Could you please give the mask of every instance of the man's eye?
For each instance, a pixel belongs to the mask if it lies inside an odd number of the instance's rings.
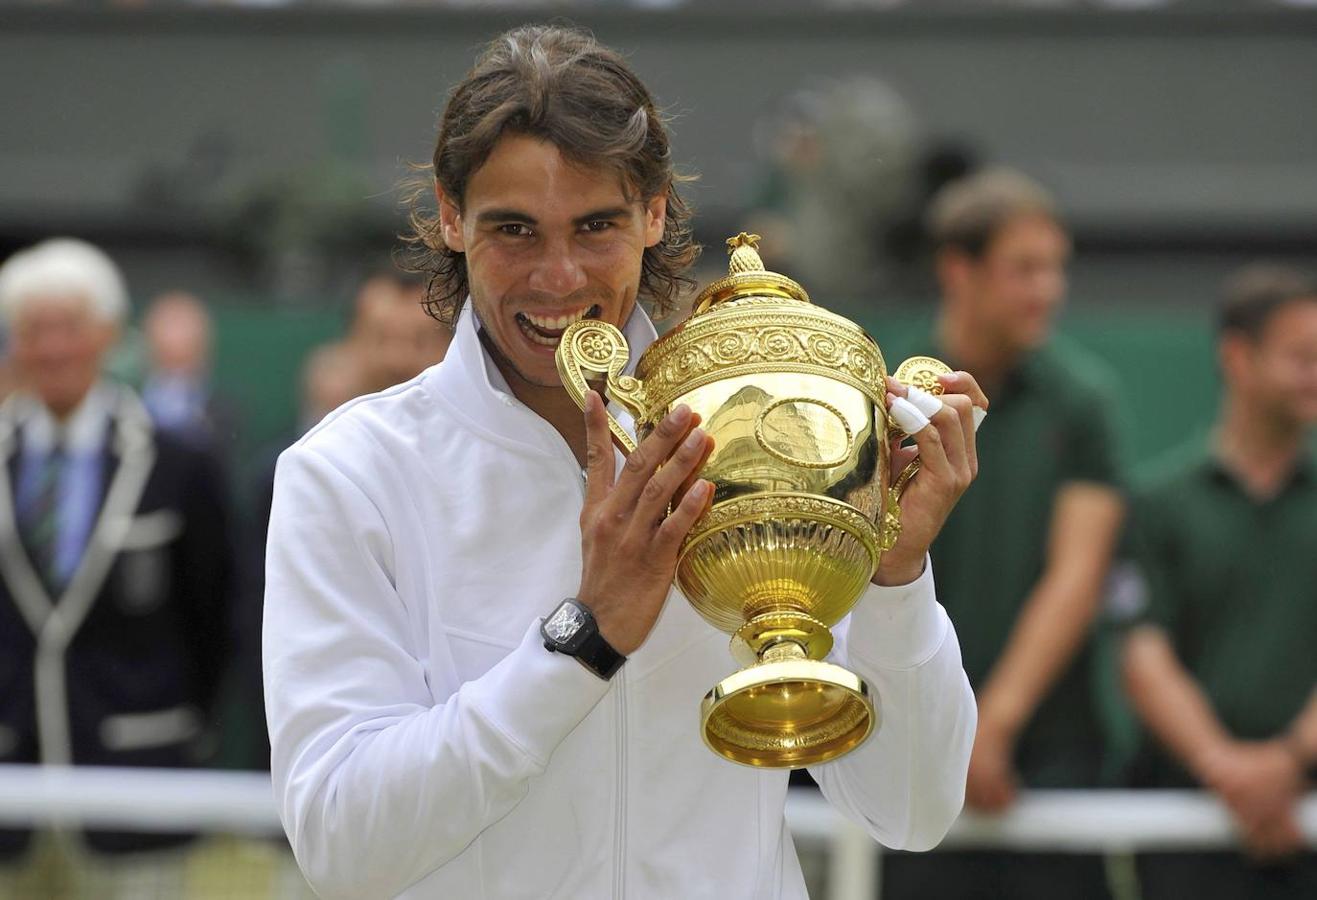
[[[531,230],[527,225],[519,223],[508,223],[499,226],[499,230],[503,233],[511,236],[522,237],[531,235]]]
[[[613,222],[606,220],[597,220],[586,223],[585,230],[591,233],[598,233],[608,230],[613,227]]]

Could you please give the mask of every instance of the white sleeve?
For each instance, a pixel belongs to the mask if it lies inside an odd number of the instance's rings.
[[[281,818],[303,872],[322,898],[393,896],[456,856],[483,830],[510,812],[526,794],[529,779],[544,771],[554,750],[606,693],[609,686],[572,659],[546,651],[532,621],[521,644],[484,675],[445,697],[432,696],[405,604],[390,578],[395,537],[370,498],[322,455],[304,446],[286,451],[278,466],[268,542],[263,647],[266,704],[272,749],[272,777]]]
[[[809,768],[829,802],[886,847],[910,850],[929,850],[941,841],[963,807],[968,764],[977,722],[976,701],[962,667],[957,637],[945,610],[936,601],[931,562],[926,559],[924,573],[913,583],[898,587],[870,586],[847,618],[833,629],[836,643],[832,659],[864,678],[879,709],[879,728],[862,747],[833,762]]]

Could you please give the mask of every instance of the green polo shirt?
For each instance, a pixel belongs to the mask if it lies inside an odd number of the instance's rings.
[[[1241,739],[1268,739],[1285,730],[1304,707],[1317,681],[1317,456],[1310,447],[1280,493],[1267,500],[1255,499],[1216,458],[1204,436],[1162,462],[1136,487],[1133,520],[1135,557],[1145,579],[1146,601],[1136,620],[1158,625],[1166,631],[1183,665],[1205,692],[1224,727]],[[1157,786],[1191,785],[1189,775],[1149,743],[1139,768],[1139,780]]]
[[[1071,344],[1055,339],[1022,361],[999,386],[988,386],[991,409],[978,434],[980,469],[976,480],[957,505],[931,550],[939,597],[955,625],[967,674],[976,691],[983,685],[1006,644],[1023,605],[1043,573],[1055,496],[1066,483],[1085,482],[1120,488],[1121,472],[1114,381],[1102,364]],[[1033,787],[1085,787],[1099,783],[1103,758],[1103,729],[1097,707],[1092,641],[1088,641],[1050,690],[1019,737],[1015,764],[1025,785]],[[928,340],[919,352],[940,355],[935,341]]]

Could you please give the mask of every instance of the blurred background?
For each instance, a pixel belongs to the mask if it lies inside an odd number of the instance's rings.
[[[1317,269],[1317,5],[1303,0],[918,0],[488,2],[72,1],[0,3],[0,262],[48,237],[75,237],[100,247],[122,271],[130,311],[104,363],[114,378],[137,388],[158,426],[189,435],[220,463],[230,524],[233,651],[197,763],[258,771],[264,764],[258,659],[249,624],[259,618],[260,556],[276,453],[341,401],[406,379],[442,357],[448,334],[419,310],[424,285],[392,259],[406,224],[401,185],[428,164],[443,103],[484,42],[511,25],[554,18],[574,22],[625,53],[670,117],[679,164],[691,175],[703,284],[724,271],[723,239],[742,230],[758,232],[767,265],[800,280],[816,301],[861,323],[896,360],[934,326],[940,294],[928,203],[952,181],[1004,165],[1043,185],[1073,243],[1067,298],[1055,329],[1104,366],[1111,376],[1125,465],[1134,470],[1211,425],[1222,397],[1213,324],[1225,281],[1243,265],[1257,261]],[[295,872],[278,842],[212,838],[189,878],[186,896],[300,896]],[[1143,737],[1120,684],[1115,615],[1096,614],[1094,665],[1105,725],[1101,787],[1122,788]],[[1133,865],[1106,860],[1101,876],[1120,897],[1139,896]],[[54,889],[31,873],[0,877],[0,895],[49,896]],[[846,879],[801,844],[817,897]],[[23,380],[5,353],[6,391]],[[174,889],[138,887],[136,896],[175,896]],[[78,856],[49,851],[46,868]]]
[[[49,235],[72,234],[97,242],[123,267],[137,308],[158,292],[183,288],[204,297],[216,317],[215,376],[247,413],[242,445],[260,444],[290,424],[300,350],[341,330],[355,285],[388,254],[402,225],[395,185],[432,152],[437,113],[483,41],[513,23],[565,13],[626,54],[671,115],[680,160],[701,178],[691,189],[701,238],[716,248],[757,213],[778,213],[800,228],[798,274],[813,292],[872,326],[909,316],[930,296],[931,276],[917,239],[920,207],[940,182],[977,165],[1008,162],[1053,190],[1077,242],[1069,312],[1086,337],[1119,353],[1150,344],[1149,328],[1176,340],[1171,354],[1192,353],[1194,315],[1234,265],[1255,257],[1317,259],[1317,19],[1301,2],[944,2],[676,3],[651,1],[548,5],[517,3],[5,3],[0,17],[0,95],[4,117],[0,174],[0,255]],[[1176,355],[1164,373],[1183,401],[1138,441],[1150,453],[1203,411],[1202,367]],[[840,195],[864,199],[862,216],[834,209]]]

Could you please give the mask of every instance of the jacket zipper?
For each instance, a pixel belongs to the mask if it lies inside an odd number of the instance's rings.
[[[614,677],[616,687],[617,743],[617,783],[614,838],[615,847],[614,864],[614,883],[613,900],[624,900],[625,890],[625,867],[626,815],[625,793],[627,777],[626,742],[626,699],[625,695],[626,669],[624,665]],[[588,482],[587,470],[581,469],[566,443],[552,426],[548,426],[574,468],[579,472],[579,484],[582,500],[585,496]],[[540,417],[535,417],[538,422],[546,425]]]

